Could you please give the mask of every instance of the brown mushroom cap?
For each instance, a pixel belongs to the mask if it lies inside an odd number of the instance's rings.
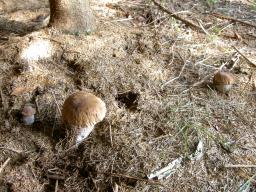
[[[106,106],[104,102],[98,97],[90,93],[85,92],[83,91],[79,91],[69,96],[65,101],[62,110],[62,115],[64,122],[68,123],[70,127],[71,126],[72,126],[80,128],[84,128],[92,126],[101,121],[102,121],[105,116],[106,112]]]
[[[213,80],[213,84],[216,85],[231,85],[235,83],[235,78],[231,73],[222,71],[218,71],[214,76]]]
[[[29,104],[25,104],[21,112],[23,116],[31,116],[35,114],[36,112],[36,110],[32,107],[33,106]]]

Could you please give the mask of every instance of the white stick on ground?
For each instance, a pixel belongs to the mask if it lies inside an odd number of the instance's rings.
[[[235,165],[231,164],[228,164],[224,166],[227,168],[256,168],[256,165],[252,165],[240,164],[233,164]]]
[[[2,165],[0,168],[0,175],[2,173],[4,169],[8,164],[10,162],[11,158],[9,157]]]

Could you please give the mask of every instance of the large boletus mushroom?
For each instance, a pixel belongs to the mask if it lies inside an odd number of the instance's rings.
[[[232,87],[235,82],[235,78],[231,73],[223,71],[218,71],[214,76],[213,80],[213,84],[217,90],[223,93],[226,93],[230,91]]]
[[[103,120],[106,114],[106,106],[104,102],[98,97],[90,93],[84,91],[81,91],[74,93],[67,98],[64,103],[62,110],[62,116],[64,123],[67,123],[69,128],[71,129],[71,132],[75,138],[75,142],[77,145],[87,138],[94,128],[95,124]]]

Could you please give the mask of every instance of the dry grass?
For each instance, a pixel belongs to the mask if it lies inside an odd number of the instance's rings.
[[[210,82],[214,72],[224,63],[229,67],[233,65],[231,61],[236,51],[230,45],[235,45],[245,53],[252,61],[256,60],[253,48],[255,42],[243,37],[243,42],[233,39],[225,38],[210,27],[207,35],[194,31],[160,11],[149,2],[119,2],[117,14],[121,18],[103,18],[99,21],[97,33],[88,36],[83,34],[75,35],[64,34],[47,29],[32,33],[22,37],[9,36],[9,41],[1,42],[1,98],[0,119],[1,129],[0,136],[1,146],[23,151],[22,155],[6,150],[0,149],[0,162],[4,162],[10,156],[12,160],[12,164],[6,167],[1,182],[4,187],[14,191],[54,191],[57,177],[59,191],[111,191],[117,184],[120,191],[235,191],[254,174],[256,168],[225,168],[225,164],[255,164],[256,147],[255,142],[255,95],[252,84],[256,68],[250,68],[242,58],[232,68],[239,82],[229,95],[224,95],[215,91]],[[57,105],[61,106],[67,96],[80,89],[87,90],[101,97],[107,103],[108,113],[105,119],[79,148],[68,153],[64,153],[66,141],[60,116]],[[181,168],[166,181],[149,181],[145,178],[150,172],[166,165],[171,161],[181,156],[186,156],[193,153],[199,140],[204,142],[204,157],[199,161],[185,161]],[[203,25],[210,21],[212,26],[230,25],[226,21],[214,19],[210,16],[203,16],[202,11],[210,9],[199,1],[194,2],[186,1],[182,5],[177,1],[171,5],[166,2],[165,6],[176,11],[186,10],[192,13],[191,18],[202,19]],[[27,62],[21,54],[36,41],[50,42],[52,48],[51,57]],[[37,122],[31,127],[25,127],[20,121],[19,109],[26,102],[31,102],[37,105]],[[230,30],[239,28],[239,33],[256,30],[244,26],[232,25]],[[127,21],[121,21],[127,12],[135,19]],[[18,88],[25,88],[16,95],[10,95]],[[222,7],[233,9],[233,4],[229,3]],[[200,86],[193,85],[208,76]],[[222,5],[215,4],[217,10]],[[93,6],[101,7],[94,2]],[[116,9],[112,6],[111,13]],[[246,5],[240,5],[245,9]]]

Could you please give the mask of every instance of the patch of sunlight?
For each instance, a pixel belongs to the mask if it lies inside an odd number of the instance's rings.
[[[37,61],[41,59],[43,59],[50,58],[53,54],[53,47],[50,41],[46,40],[39,39],[32,41],[29,45],[29,46],[24,49],[21,54],[21,59],[23,59],[29,61]]]

